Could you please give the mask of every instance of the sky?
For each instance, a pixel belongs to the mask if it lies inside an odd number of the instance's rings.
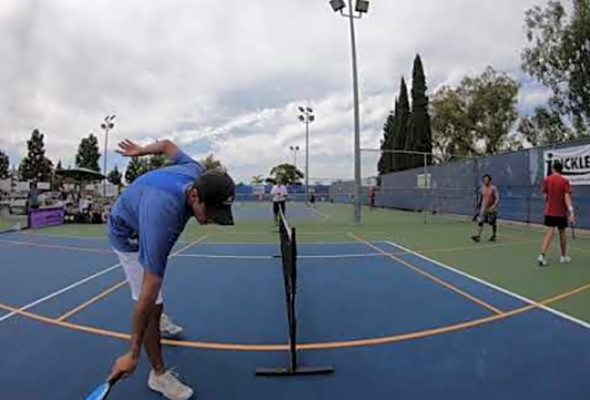
[[[80,140],[90,133],[97,134],[102,151],[105,136],[99,125],[106,115],[116,114],[115,128],[109,137],[108,164],[122,169],[128,161],[113,152],[119,139],[127,138],[145,144],[164,137],[175,141],[189,154],[198,159],[214,153],[238,182],[249,182],[253,175],[266,175],[275,164],[294,161],[290,146],[300,146],[297,167],[304,169],[305,127],[298,119],[298,106],[313,107],[317,119],[310,127],[310,180],[349,179],[353,176],[353,112],[349,21],[332,11],[327,0],[85,0],[1,0],[0,5],[0,88],[0,148],[8,153],[14,165],[26,152],[26,141],[35,127],[44,132],[48,157],[71,166]],[[519,109],[524,114],[547,101],[548,92],[520,71],[520,53],[525,44],[523,13],[539,1],[527,0],[372,0],[370,12],[356,23],[359,62],[362,148],[378,148],[385,118],[392,107],[401,76],[410,77],[413,58],[418,52],[423,59],[431,96],[441,85],[456,84],[466,75],[480,74],[488,64],[520,81]],[[376,154],[362,152],[363,177],[376,174]]]

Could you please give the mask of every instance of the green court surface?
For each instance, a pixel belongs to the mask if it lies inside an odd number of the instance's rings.
[[[352,240],[381,241],[390,241],[517,294],[539,302],[580,288],[585,289],[550,304],[553,308],[590,323],[590,308],[586,307],[590,299],[590,291],[582,287],[590,283],[590,237],[579,232],[575,241],[570,241],[572,261],[571,265],[560,265],[558,261],[557,236],[548,258],[550,263],[547,268],[539,268],[536,263],[543,232],[540,227],[504,223],[500,222],[498,242],[475,244],[470,239],[475,227],[469,220],[449,216],[429,215],[425,216],[419,213],[380,209],[373,210],[363,209],[363,222],[358,225],[352,223],[352,206],[343,204],[320,204],[314,209],[308,209],[302,204],[289,204],[287,213],[292,225],[296,226],[299,243],[348,242]],[[208,243],[276,243],[278,236],[273,226],[269,203],[242,203],[235,206],[236,225],[232,227],[199,226],[192,220],[180,240],[188,242],[201,238]],[[106,233],[105,225],[65,225],[29,232],[35,234],[81,237],[104,237]],[[487,227],[484,231],[484,238],[490,234]]]

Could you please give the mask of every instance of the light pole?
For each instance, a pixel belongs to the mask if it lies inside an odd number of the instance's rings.
[[[293,164],[295,167],[296,169],[297,165],[297,154],[300,150],[300,147],[298,146],[290,146],[289,148],[293,153],[294,158],[294,162]]]
[[[345,14],[343,10],[347,7],[344,0],[331,0],[330,5],[335,12],[340,12],[341,15],[349,19],[351,40],[352,63],[353,85],[354,117],[354,156],[355,160],[354,175],[355,179],[354,190],[354,223],[360,223],[361,219],[361,203],[360,199],[361,183],[360,124],[359,96],[357,62],[356,39],[355,34],[354,19],[360,19],[364,13],[367,13],[369,9],[369,2],[365,0],[356,0],[356,5],[353,13],[352,0],[348,0],[349,13]]]
[[[305,175],[305,182],[306,200],[306,204],[310,203],[309,202],[309,128],[309,124],[315,121],[315,115],[313,114],[313,110],[309,107],[299,107],[300,114],[298,119],[305,124],[306,128],[306,152]]]
[[[101,124],[101,128],[105,131],[104,156],[104,169],[103,167],[104,172],[103,195],[104,198],[106,198],[107,186],[107,157],[108,139],[109,131],[114,128],[114,120],[116,116],[114,114],[108,116],[104,118],[104,122]]]

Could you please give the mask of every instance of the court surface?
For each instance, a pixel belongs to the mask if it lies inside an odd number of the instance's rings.
[[[322,377],[255,378],[255,368],[287,365],[287,326],[277,234],[271,222],[267,203],[241,204],[236,206],[237,226],[232,228],[201,227],[191,224],[172,253],[165,281],[166,311],[186,330],[180,338],[164,340],[166,361],[195,389],[199,399],[588,399],[590,395],[590,329],[587,303],[590,297],[590,239],[581,236],[573,245],[574,262],[566,267],[553,263],[548,269],[539,269],[534,262],[541,234],[532,228],[501,226],[499,243],[475,245],[469,242],[471,223],[431,215],[425,225],[421,215],[381,210],[364,212],[365,222],[359,226],[349,223],[349,206],[322,204],[314,211],[301,204],[289,204],[288,214],[299,235],[299,260],[298,311],[300,354],[302,365],[332,365],[337,372]],[[127,350],[132,302],[122,272],[100,226],[62,226],[57,228],[0,235],[0,344],[0,399],[82,399],[107,374],[114,359]],[[146,387],[148,365],[144,357],[135,376],[116,385],[111,399],[161,399]]]

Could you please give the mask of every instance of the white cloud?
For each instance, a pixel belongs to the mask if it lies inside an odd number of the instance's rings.
[[[311,176],[318,177],[352,177],[352,111],[348,22],[332,13],[327,0],[256,0],[242,1],[170,0],[163,2],[100,0],[3,0],[0,4],[0,49],[6,61],[0,67],[0,144],[15,159],[24,152],[24,142],[35,127],[46,133],[49,156],[70,163],[80,139],[93,130],[102,139],[99,123],[106,114],[117,113],[115,138],[127,137],[145,141],[167,136],[190,148],[205,141],[240,180],[268,171],[277,162],[292,160],[287,146],[304,144],[304,128],[297,120],[297,105],[309,105],[315,108],[318,120],[312,126]],[[423,57],[430,88],[459,81],[465,74],[479,73],[487,65],[516,74],[520,63],[519,53],[524,44],[523,13],[535,0],[500,0],[493,2],[463,0],[371,1],[371,12],[357,24],[362,107],[363,147],[378,147],[380,132],[402,74],[409,78],[413,56],[419,51]],[[544,101],[541,94],[527,93],[520,97],[526,104]],[[375,156],[363,157],[366,175],[374,173]],[[112,162],[122,165],[123,161],[113,156]]]

